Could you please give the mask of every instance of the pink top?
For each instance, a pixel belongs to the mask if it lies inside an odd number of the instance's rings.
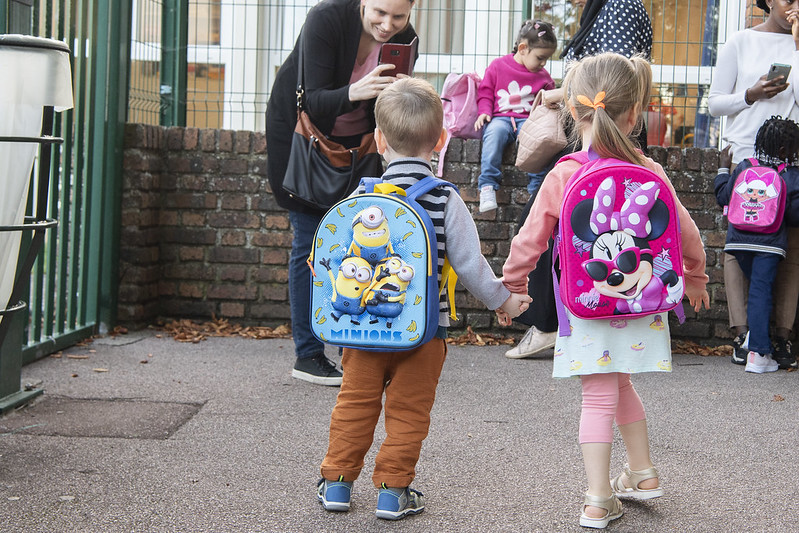
[[[478,114],[487,114],[491,116],[504,116],[520,118],[528,118],[535,97],[541,89],[550,90],[555,88],[555,83],[547,71],[543,68],[536,72],[531,72],[523,65],[515,61],[512,54],[508,54],[492,61],[486,70],[485,75],[478,88]]]
[[[528,286],[528,274],[534,269],[539,258],[548,247],[548,242],[558,221],[566,183],[580,165],[577,161],[567,160],[556,165],[547,175],[525,222],[518,234],[512,241],[509,255],[503,267],[503,283],[511,292],[526,294]],[[675,197],[680,220],[685,283],[693,288],[704,288],[709,279],[705,272],[706,261],[705,252],[698,228],[677,196],[669,179],[660,165],[647,157],[645,166],[665,179]]]
[[[370,130],[370,123],[367,116],[365,107],[362,102],[357,108],[348,113],[338,116],[332,131],[330,135],[341,137],[345,137],[364,133]],[[349,83],[352,84],[363,78],[377,66],[380,46],[376,46],[362,64],[355,63]]]

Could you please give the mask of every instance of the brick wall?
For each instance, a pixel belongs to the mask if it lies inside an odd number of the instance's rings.
[[[275,325],[288,322],[289,314],[286,268],[292,237],[286,212],[278,208],[270,192],[267,176],[265,134],[241,131],[149,126],[129,123],[126,130],[119,305],[119,321],[135,326],[150,323],[159,317],[209,318],[213,315],[248,323]],[[712,193],[712,183],[718,163],[717,150],[650,147],[651,156],[666,168],[684,205],[688,208],[702,233],[706,247],[712,309],[698,316],[686,308],[687,323],[673,330],[673,335],[710,343],[730,337],[721,269],[718,261],[725,236],[721,214]],[[503,188],[498,192],[499,209],[485,214],[477,213],[476,179],[479,173],[480,142],[455,140],[449,146],[444,176],[459,187],[462,196],[473,212],[482,242],[482,252],[499,274],[519,217],[527,199],[526,175],[513,168],[515,153],[511,147],[505,152]],[[485,330],[496,325],[493,312],[486,311],[477,300],[460,287],[455,300],[461,320],[459,326]]]

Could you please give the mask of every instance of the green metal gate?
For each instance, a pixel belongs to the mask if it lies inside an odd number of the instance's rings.
[[[47,234],[45,248],[38,257],[32,273],[27,315],[16,319],[23,321],[22,355],[25,364],[113,326],[116,320],[124,126],[126,118],[130,32],[131,0],[0,0],[0,33],[21,33],[64,41],[72,50],[74,109],[56,115],[55,135],[64,138],[64,145],[54,147],[51,174],[49,216],[58,220],[58,227]]]

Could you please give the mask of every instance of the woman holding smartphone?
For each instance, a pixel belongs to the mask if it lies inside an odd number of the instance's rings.
[[[308,12],[298,41],[276,76],[266,111],[266,131],[269,181],[277,204],[289,211],[289,220],[294,234],[288,268],[289,295],[296,360],[291,376],[313,383],[336,386],[341,385],[342,375],[324,353],[324,345],[312,335],[310,327],[310,272],[306,264],[311,249],[314,232],[324,212],[310,208],[289,197],[282,187],[297,117],[296,94],[300,43],[302,47],[304,68],[305,108],[315,125],[328,137],[349,148],[359,146],[364,135],[372,135],[375,127],[374,104],[379,93],[396,79],[393,65],[377,65],[381,44],[388,42],[410,44],[417,36],[410,23],[413,0],[322,0]]]
[[[740,161],[754,156],[754,142],[757,131],[766,120],[775,115],[796,120],[799,116],[799,83],[795,83],[799,65],[799,4],[794,0],[757,0],[757,6],[768,13],[766,22],[733,34],[719,52],[708,100],[709,112],[714,116],[727,116],[724,139],[729,149],[733,168]],[[776,332],[772,355],[782,368],[796,367],[797,363],[791,349],[790,337],[795,318],[799,296],[799,228],[789,228],[788,256],[780,264],[775,285],[775,312]],[[735,335],[732,362],[745,365],[748,351],[743,345],[748,331],[746,309],[747,282],[733,255],[723,254],[724,274],[730,323]],[[774,63],[793,66],[786,80],[783,76],[768,77]]]

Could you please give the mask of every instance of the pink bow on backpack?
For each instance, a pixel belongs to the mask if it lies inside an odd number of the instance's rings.
[[[635,237],[647,238],[652,229],[649,217],[649,213],[656,201],[660,191],[659,185],[654,182],[645,183],[631,194],[624,202],[620,210],[615,211],[616,187],[612,178],[607,178],[600,184],[594,199],[593,210],[590,217],[590,228],[597,235],[611,231],[621,230]]]

